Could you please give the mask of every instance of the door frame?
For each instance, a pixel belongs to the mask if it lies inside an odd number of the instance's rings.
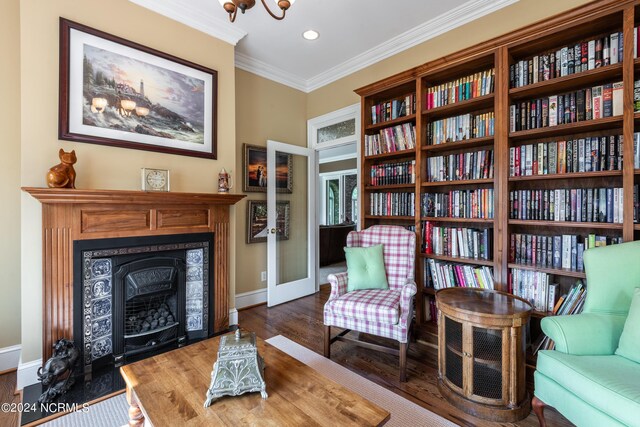
[[[308,177],[307,190],[307,220],[308,224],[307,237],[308,246],[307,259],[307,277],[283,284],[277,285],[276,252],[276,233],[269,232],[276,224],[276,204],[268,201],[276,201],[276,173],[275,168],[267,167],[267,228],[268,232],[267,239],[267,306],[271,307],[288,301],[276,297],[271,290],[274,286],[286,286],[293,287],[302,285],[307,280],[311,279],[314,283],[313,293],[318,291],[317,271],[314,267],[314,263],[318,258],[314,236],[318,236],[313,226],[318,222],[315,205],[317,198],[315,181],[313,177],[318,175],[318,164],[315,151],[308,148],[267,139],[267,164],[275,162],[275,151],[279,151],[307,157],[307,173]]]
[[[318,173],[319,151],[327,149],[355,143],[356,149],[357,178],[359,183],[361,176],[361,106],[360,102],[354,104],[308,120],[307,123],[307,146],[315,150],[316,154],[316,188],[319,189],[321,185],[321,180]],[[353,135],[335,139],[335,140],[318,143],[317,134],[318,130],[331,125],[351,119],[355,119],[355,130]],[[319,243],[319,235],[320,215],[316,212],[314,247],[318,247]],[[319,290],[319,254],[317,250],[315,263],[316,273],[316,290]],[[357,221],[359,230],[362,221]],[[363,197],[359,193],[358,197]]]

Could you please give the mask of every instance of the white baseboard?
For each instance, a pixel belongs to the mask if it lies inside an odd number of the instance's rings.
[[[236,295],[236,308],[239,309],[267,302],[267,288],[257,290],[243,293]]]
[[[9,370],[17,368],[19,364],[21,347],[20,345],[10,346],[11,347],[0,348],[0,372]]]
[[[17,374],[17,382],[16,389],[20,390],[29,385],[34,384],[38,382],[37,371],[42,365],[42,358],[34,361],[19,364]]]
[[[234,308],[229,310],[229,325],[237,325],[238,323],[238,313],[237,309]]]

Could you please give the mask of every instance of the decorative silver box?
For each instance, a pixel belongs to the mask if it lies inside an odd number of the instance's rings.
[[[251,332],[243,334],[239,328],[235,333],[223,336],[220,341],[217,360],[214,364],[211,376],[211,384],[207,392],[204,408],[209,407],[214,400],[226,395],[235,396],[250,392],[260,392],[263,399],[267,399],[266,385],[264,379],[264,361],[257,350],[255,333]]]

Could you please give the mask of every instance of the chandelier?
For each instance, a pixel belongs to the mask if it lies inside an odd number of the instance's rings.
[[[244,14],[246,10],[251,9],[255,4],[256,0],[217,0],[229,14],[229,18],[231,22],[234,22],[237,14],[238,8]],[[274,19],[279,20],[284,19],[286,12],[295,1],[296,0],[273,0],[281,10],[283,15],[279,16],[274,14],[267,5],[264,0],[260,0],[267,11]]]

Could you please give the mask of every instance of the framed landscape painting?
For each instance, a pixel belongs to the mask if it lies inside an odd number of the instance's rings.
[[[267,201],[261,201],[249,200],[247,211],[247,243],[258,243],[267,241]],[[278,240],[289,240],[290,214],[290,201],[276,201],[276,211],[277,215],[276,222],[277,232],[276,236]]]
[[[62,18],[60,22],[60,60],[59,139],[216,159],[217,112],[217,72],[213,70]]]
[[[266,147],[244,144],[243,149],[243,192],[267,192],[267,152]],[[282,193],[292,193],[292,157],[290,154],[277,152],[276,155],[276,191]]]

